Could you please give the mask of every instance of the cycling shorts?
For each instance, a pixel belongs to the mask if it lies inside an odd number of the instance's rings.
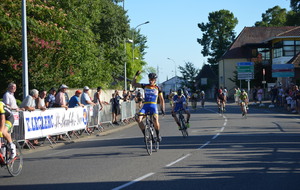
[[[153,115],[157,114],[158,116],[158,111],[157,104],[144,104],[141,110],[140,110],[138,115],[145,115],[146,113],[150,113],[152,115],[153,113]]]
[[[174,110],[175,114],[178,110],[182,109],[186,111],[188,111],[189,110],[187,105],[185,109],[183,106],[175,106]]]

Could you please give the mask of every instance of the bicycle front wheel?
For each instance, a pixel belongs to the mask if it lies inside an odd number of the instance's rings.
[[[181,131],[184,138],[188,136],[187,129],[184,117],[182,117],[180,118],[181,126]]]
[[[11,159],[7,161],[7,166],[6,164],[9,173],[13,176],[17,176],[21,173],[23,165],[23,156],[22,154],[20,145],[15,141],[13,142],[16,146],[16,154],[15,158]],[[7,155],[9,159],[11,152],[11,151],[7,149]],[[8,148],[10,148],[9,146]]]
[[[152,139],[153,137],[150,129],[149,126],[146,126],[145,130],[145,134],[144,139],[146,147],[147,152],[150,156],[152,153],[152,147],[153,149]]]

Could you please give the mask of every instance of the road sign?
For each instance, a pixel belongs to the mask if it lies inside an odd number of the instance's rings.
[[[252,62],[240,62],[238,63],[237,64],[238,80],[247,80],[254,79],[254,63]]]
[[[294,69],[294,65],[292,64],[273,64],[272,67],[272,76],[273,78],[280,77],[294,77],[295,75]]]

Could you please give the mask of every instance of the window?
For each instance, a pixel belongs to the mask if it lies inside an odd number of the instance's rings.
[[[274,58],[276,58],[284,56],[292,57],[296,55],[296,54],[300,52],[300,40],[284,40],[286,41],[279,42],[274,44]]]

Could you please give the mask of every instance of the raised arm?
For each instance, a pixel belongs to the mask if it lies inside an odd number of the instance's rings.
[[[141,71],[137,71],[132,81],[132,86],[135,87],[141,88],[143,86],[141,84],[136,82],[136,78],[140,75]]]

